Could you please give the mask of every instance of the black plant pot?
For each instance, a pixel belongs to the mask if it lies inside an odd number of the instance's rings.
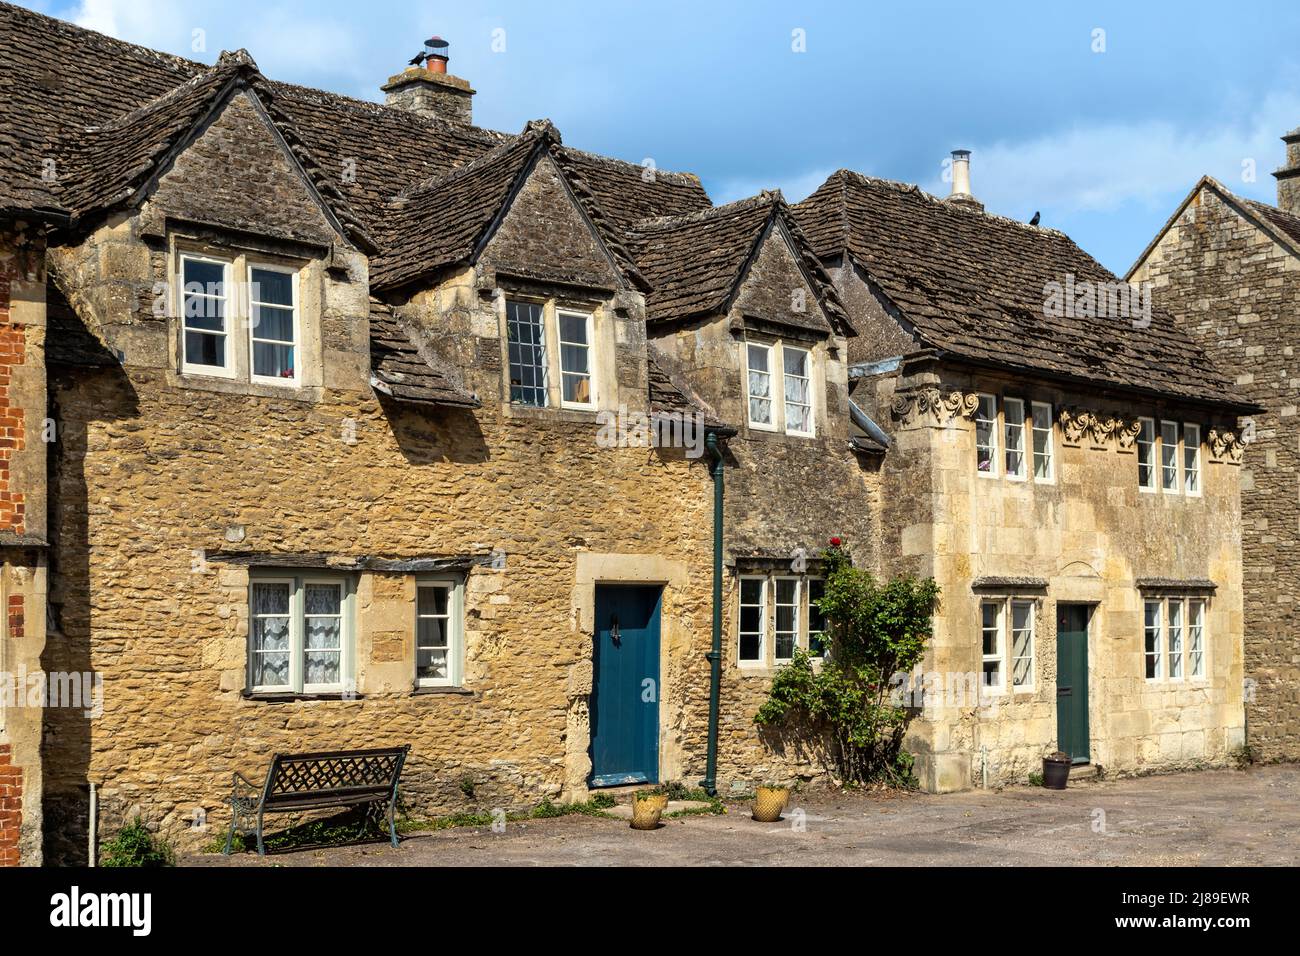
[[[1071,764],[1067,761],[1043,758],[1043,784],[1046,789],[1061,790],[1066,789]]]

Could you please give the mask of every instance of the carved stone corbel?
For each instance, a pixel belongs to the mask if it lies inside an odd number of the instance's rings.
[[[1233,464],[1240,464],[1244,453],[1245,444],[1240,437],[1234,430],[1224,427],[1213,427],[1208,431],[1207,442],[1213,460]]]
[[[894,418],[905,424],[917,424],[943,425],[955,417],[970,418],[978,408],[978,396],[974,393],[965,394],[959,391],[942,392],[937,388],[929,387],[896,396],[891,404],[891,412]]]

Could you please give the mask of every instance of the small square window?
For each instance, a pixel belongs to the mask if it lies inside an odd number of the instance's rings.
[[[351,582],[339,577],[270,576],[258,573],[249,578],[249,608],[248,687],[255,692],[328,693],[343,692],[351,682]]]
[[[592,385],[591,338],[592,315],[558,309],[557,318],[559,333],[562,391],[562,404],[569,406],[590,407],[594,402]]]

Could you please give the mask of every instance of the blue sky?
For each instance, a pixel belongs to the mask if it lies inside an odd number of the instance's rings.
[[[1064,230],[1107,266],[1122,274],[1201,174],[1211,174],[1238,193],[1271,202],[1283,148],[1277,137],[1300,124],[1300,4],[979,3],[685,2],[626,3],[572,2],[410,3],[252,0],[48,0],[27,5],[136,42],[210,62],[224,48],[246,47],[269,76],[370,99],[435,32],[452,41],[450,70],[474,83],[476,122],[514,132],[530,118],[550,117],[570,145],[698,174],[719,204],[773,186],[798,201],[839,166],[915,183],[943,195],[942,162],[952,147],[972,148],[973,190],[991,211],[1025,220],[1041,209],[1043,224]],[[205,50],[193,51],[195,30],[201,30]]]

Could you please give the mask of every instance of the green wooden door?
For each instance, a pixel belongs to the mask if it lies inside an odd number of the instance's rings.
[[[1070,754],[1074,764],[1088,763],[1090,759],[1088,712],[1088,628],[1089,606],[1062,603],[1057,610],[1057,749]]]

